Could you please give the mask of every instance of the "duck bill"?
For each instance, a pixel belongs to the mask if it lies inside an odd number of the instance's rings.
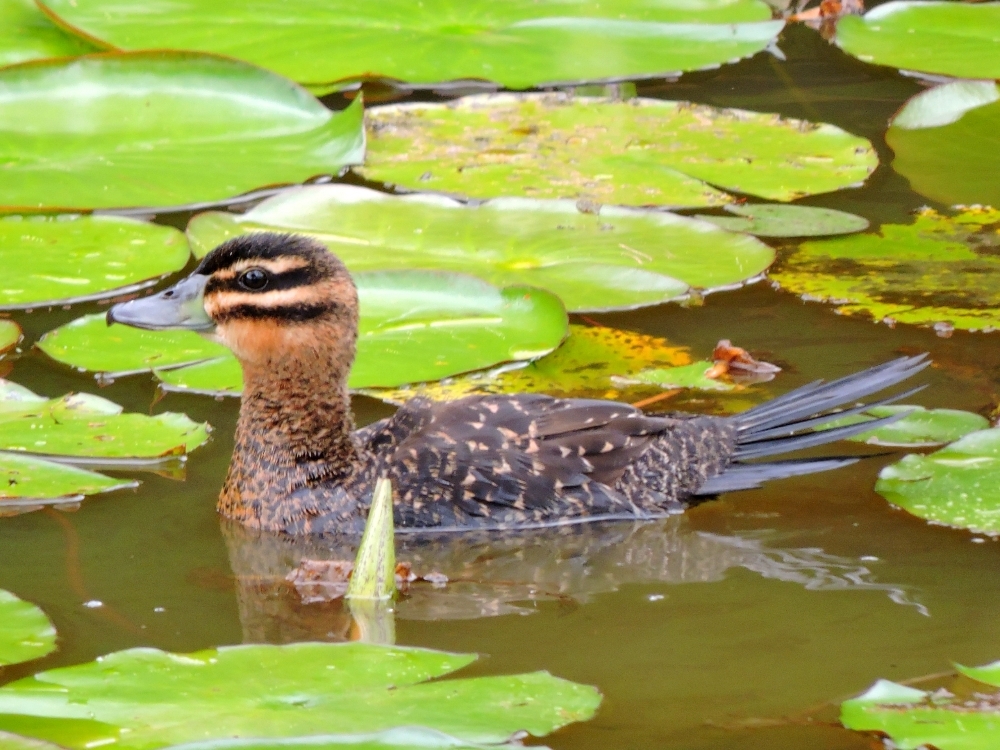
[[[158,294],[113,305],[106,315],[107,324],[119,323],[146,330],[189,330],[201,332],[211,332],[216,327],[204,308],[204,290],[209,276],[194,274]]]

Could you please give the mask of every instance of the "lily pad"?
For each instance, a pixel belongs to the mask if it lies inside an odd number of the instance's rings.
[[[967,694],[960,696],[946,689],[929,692],[881,679],[862,695],[844,702],[841,707],[841,721],[849,729],[883,734],[889,737],[893,747],[908,750],[931,747],[941,750],[992,750],[996,745],[997,734],[1000,730],[1000,694],[994,689],[1000,686],[1000,661],[981,667],[971,668],[955,665],[960,674],[978,683],[972,693],[957,684],[954,689]]]
[[[907,416],[893,423],[846,439],[851,441],[894,447],[928,447],[953,442],[970,433],[988,428],[990,424],[986,418],[972,412],[948,409],[927,409],[921,406],[905,405],[888,405],[869,409],[862,413],[827,423],[818,429],[825,429],[859,423],[883,417],[893,416],[902,412],[910,412]]]
[[[594,688],[562,680],[543,672],[507,676],[436,680],[474,661],[474,655],[362,644],[299,643],[283,646],[260,645],[227,647],[180,655],[143,647],[115,653],[90,663],[43,672],[0,688],[0,728],[7,729],[8,715],[95,720],[119,728],[116,747],[138,750],[187,742],[238,737],[279,738],[328,733],[332,726],[346,734],[374,733],[414,723],[472,742],[502,742],[519,730],[542,736],[565,724],[591,718],[601,698]],[[65,738],[62,743],[72,748],[86,748],[87,742]]]
[[[9,320],[0,319],[0,354],[12,348],[21,340],[22,332],[20,326],[14,322]]]
[[[714,391],[726,391],[733,390],[734,386],[728,382],[707,377],[706,372],[713,367],[713,363],[708,361],[698,361],[684,366],[643,370],[625,378],[621,378],[622,382],[644,383],[658,386],[665,389],[686,388]]]
[[[0,0],[0,67],[37,59],[75,56],[95,51],[93,45],[60,29],[41,12],[32,0]]]
[[[0,750],[63,750],[59,746],[43,741],[5,732],[0,732]]]
[[[55,648],[56,630],[44,612],[34,605],[19,598],[7,591],[0,589],[0,666],[14,664],[39,658],[52,652]]]
[[[174,746],[169,750],[417,750],[439,748],[448,748],[452,750],[519,750],[523,746],[518,743],[484,745],[464,741],[438,731],[416,726],[406,726],[366,735],[322,735],[292,738],[256,739],[223,739],[189,743]],[[8,750],[1,743],[0,750]],[[18,746],[10,750],[22,750]],[[35,750],[27,747],[23,750]]]
[[[831,209],[792,205],[772,204],[741,204],[724,206],[726,211],[737,216],[699,215],[695,218],[707,221],[730,231],[743,232],[758,236],[775,238],[827,236],[859,232],[868,228],[869,222],[865,218],[852,214]]]
[[[15,216],[0,219],[0,262],[4,270],[3,285],[0,289],[0,309],[21,308],[92,300],[151,285],[164,276],[183,269],[191,255],[185,237],[175,229],[130,219],[107,216],[43,216],[27,218]]]
[[[527,88],[546,83],[645,77],[709,67],[762,51],[784,27],[782,21],[772,21],[768,6],[758,0],[672,0],[654,3],[647,0],[619,0],[612,5],[586,0],[551,0],[512,2],[429,0],[418,6],[404,2],[370,4],[316,0],[266,1],[236,4],[220,0],[179,0],[156,6],[115,3],[111,0],[47,0],[40,5],[67,29],[120,49],[187,49],[218,53],[243,59],[309,85],[387,78],[423,85],[458,79],[483,79],[511,88]]]
[[[357,358],[349,382],[352,388],[387,386],[436,379],[509,361],[534,359],[556,348],[567,333],[566,311],[557,297],[543,290],[524,287],[497,288],[475,278],[461,274],[401,270],[356,274],[361,308]],[[152,370],[171,388],[214,393],[238,393],[242,386],[240,368],[226,348],[202,339],[195,333],[176,331],[141,331],[118,325],[108,328],[101,314],[82,317],[43,336],[37,345],[48,355],[75,368],[117,376]]]
[[[349,185],[319,185],[283,192],[243,215],[213,212],[197,215],[188,226],[189,237],[199,256],[232,236],[262,230],[306,233],[325,243],[354,272],[387,269],[411,268],[470,273],[499,286],[523,284],[546,288],[559,296],[571,312],[624,309],[661,303],[685,294],[689,285],[705,288],[732,286],[762,273],[774,259],[774,251],[753,238],[727,233],[705,223],[672,214],[610,207],[597,214],[581,212],[572,201],[497,199],[473,207],[436,195],[395,196]]]
[[[417,190],[434,190],[481,198],[508,196],[584,199],[598,203],[690,207],[721,205],[736,199],[721,190],[730,190],[782,201],[861,184],[879,163],[870,143],[831,125],[784,119],[776,115],[641,98],[619,101],[554,94],[512,95],[470,96],[449,104],[405,104],[373,108],[367,112],[368,154],[362,172],[366,177]]]
[[[881,471],[875,490],[890,502],[919,517],[935,523],[962,528],[993,535],[1000,535],[1000,429],[994,428],[973,432],[940,450],[928,455],[909,455]]]
[[[996,135],[1000,128],[1000,84],[982,81],[963,81],[932,88],[912,98],[892,120],[885,139],[895,154],[893,168],[908,179],[912,188],[921,194],[945,204],[983,204],[1000,206],[1000,182],[994,178],[1000,170],[1000,152]],[[994,55],[1000,59],[1000,51]]]
[[[83,496],[136,486],[136,481],[115,479],[76,467],[27,455],[0,452],[0,514],[23,506],[30,501],[31,507],[53,501],[66,502],[81,500]]]
[[[122,406],[90,394],[72,394],[56,399],[45,399],[0,379],[0,451],[14,451],[56,456],[68,460],[100,459],[105,464],[109,459],[129,461],[155,460],[170,456],[182,456],[208,441],[208,424],[192,422],[185,414],[167,412],[153,416],[123,412]]]
[[[269,184],[300,182],[315,175],[336,173],[345,165],[359,163],[365,153],[360,99],[342,113],[331,112],[305,90],[267,71],[233,60],[191,53],[150,52],[91,55],[70,60],[42,61],[0,69],[0,126],[5,134],[0,146],[0,161],[4,166],[4,179],[0,185],[0,204],[9,208],[164,206],[222,199]]]
[[[782,287],[809,300],[831,302],[844,314],[864,313],[882,321],[926,325],[940,324],[966,330],[991,330],[1000,325],[1000,233],[1000,211],[988,208],[959,208],[945,215],[926,208],[918,213],[912,225],[883,225],[878,232],[828,240],[805,242],[768,275]]]
[[[967,3],[896,0],[876,7],[861,17],[849,16],[839,19],[835,40],[842,49],[866,62],[913,71],[971,79],[1000,79],[1000,36],[996,33],[1000,25],[1000,2]]]

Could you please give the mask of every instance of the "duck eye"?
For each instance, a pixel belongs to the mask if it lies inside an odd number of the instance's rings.
[[[249,290],[256,291],[262,290],[268,283],[268,275],[264,270],[257,268],[252,268],[243,273],[238,279],[238,283],[244,288]]]

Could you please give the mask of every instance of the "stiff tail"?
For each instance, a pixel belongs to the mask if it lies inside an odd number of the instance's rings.
[[[824,471],[855,463],[858,458],[830,458],[789,460],[759,463],[743,463],[747,460],[787,453],[839,441],[901,419],[905,413],[857,424],[816,431],[824,424],[911,396],[926,387],[920,386],[896,395],[866,404],[857,405],[857,401],[906,380],[931,364],[925,355],[898,359],[828,383],[816,381],[733,417],[737,430],[737,444],[732,463],[720,474],[709,478],[696,495],[711,495],[738,490],[757,488],[765,481]]]

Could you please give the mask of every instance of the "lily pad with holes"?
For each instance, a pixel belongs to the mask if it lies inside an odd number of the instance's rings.
[[[3,269],[3,283],[0,287],[0,309],[22,308],[97,299],[150,285],[163,276],[181,270],[191,256],[185,237],[175,229],[130,219],[107,216],[43,216],[26,218],[14,216],[0,219],[0,265]]]
[[[995,178],[1000,170],[1000,149],[997,134],[1000,130],[1000,84],[984,81],[962,81],[932,88],[912,98],[891,121],[885,140],[894,152],[893,168],[909,180],[911,186],[916,192],[946,204],[983,204],[1000,206],[1000,182]],[[996,58],[1000,60],[999,40]]]
[[[946,688],[930,692],[880,679],[862,695],[841,704],[841,722],[849,729],[887,736],[893,747],[908,750],[931,747],[941,750],[992,750],[996,745],[997,734],[1000,730],[1000,676],[1000,661],[980,667],[955,666],[961,677]],[[964,680],[973,680],[971,691],[968,684],[960,684]]]
[[[360,163],[365,153],[360,99],[342,113],[331,112],[305,90],[279,76],[235,60],[181,51],[96,55],[0,68],[0,161],[4,166],[4,179],[0,184],[0,206],[11,208],[166,206],[224,199],[265,185],[300,182],[313,176],[338,172],[344,165]]]
[[[59,28],[41,12],[32,0],[0,0],[0,67],[37,59],[74,56],[95,51],[95,46]]]
[[[530,88],[545,83],[647,77],[714,66],[757,53],[774,40],[783,27],[760,0],[619,0],[611,5],[589,0],[543,0],[511,2],[428,0],[419,5],[397,0],[370,5],[339,0],[265,0],[236,4],[220,0],[179,0],[159,5],[120,4],[109,0],[46,0],[41,6],[67,29],[119,49],[187,49],[218,53],[255,63],[294,80],[313,85],[388,78],[423,86],[462,78],[492,81],[509,88]]]
[[[722,205],[736,199],[724,191],[735,191],[781,201],[862,184],[879,162],[870,143],[832,125],[783,119],[776,115],[641,98],[619,101],[554,94],[506,95],[470,96],[449,104],[404,104],[373,108],[367,112],[368,154],[362,172],[367,178],[391,183],[413,190],[435,190],[478,198],[506,196],[585,199],[596,203],[688,207]]]
[[[890,502],[919,517],[935,523],[962,528],[993,535],[1000,535],[1000,429],[994,428],[970,433],[956,442],[928,455],[909,455],[882,470],[874,489]]]
[[[22,332],[20,326],[15,322],[8,320],[0,319],[0,354],[12,348],[21,340]]]
[[[876,6],[862,17],[848,16],[839,19],[835,42],[847,52],[866,62],[912,71],[970,79],[998,79],[1000,75],[1000,2],[965,3],[897,0]]]
[[[20,716],[95,720],[119,729],[114,746],[129,750],[161,747],[179,743],[236,737],[279,738],[328,733],[332,727],[345,734],[374,733],[405,725],[419,725],[470,742],[500,743],[521,729],[539,737],[571,722],[590,719],[601,699],[595,688],[562,680],[544,672],[515,675],[426,681],[450,674],[475,660],[474,655],[364,644],[297,643],[284,646],[260,645],[225,647],[180,655],[145,647],[109,654],[95,662],[43,672],[0,688],[0,730]],[[85,740],[64,737],[61,744],[71,748],[89,747]],[[47,734],[31,732],[43,740]]]
[[[36,606],[20,599],[8,591],[0,590],[0,666],[14,664],[39,658],[51,653],[55,648],[56,631],[48,617]]]
[[[900,413],[909,413],[905,417],[891,424],[848,438],[852,441],[892,447],[927,447],[941,445],[955,441],[970,433],[988,428],[990,424],[986,418],[972,412],[948,409],[927,409],[921,406],[905,405],[887,405],[869,409],[862,413],[828,423],[818,429],[826,429],[869,421],[876,418],[893,416]]]
[[[554,350],[567,334],[567,312],[557,297],[541,289],[513,286],[500,289],[468,275],[449,273],[405,270],[356,274],[361,309],[358,351],[350,382],[351,387],[396,386],[404,383],[433,380],[510,361],[533,359]],[[141,331],[118,325],[107,327],[103,316],[91,314],[44,335],[37,346],[54,359],[77,368],[116,376],[154,370],[170,388],[206,393],[237,394],[242,387],[239,366],[223,346],[205,341],[193,332],[165,331],[161,332]]]
[[[1000,233],[1000,211],[988,208],[958,208],[945,214],[928,209],[920,211],[911,225],[885,224],[878,232],[803,243],[768,275],[783,288],[809,299],[833,303],[842,314],[867,314],[878,320],[929,326],[939,324],[967,330],[990,330],[1000,325]]]
[[[208,441],[208,424],[194,422],[183,414],[169,412],[151,416],[134,413],[124,413],[120,405],[91,394],[71,394],[55,399],[41,398],[19,386],[0,380],[0,451],[15,451],[54,456],[64,460],[119,460],[131,462],[184,455]]]
[[[76,467],[27,455],[0,452],[0,515],[28,504],[32,506],[54,502],[67,502],[79,500],[84,496],[137,486],[135,481],[112,478]]]
[[[572,201],[543,201],[527,199],[496,199],[474,207],[437,195],[394,196],[350,185],[319,185],[289,191],[269,199],[244,215],[215,212],[200,214],[191,221],[187,231],[198,256],[233,236],[261,230],[306,233],[325,243],[354,272],[408,268],[470,273],[499,286],[522,284],[545,288],[560,296],[569,311],[615,310],[662,303],[687,293],[689,285],[704,288],[731,286],[762,273],[774,259],[773,249],[750,237],[730,234],[705,223],[672,214],[608,207],[596,214],[581,212]]]
[[[869,223],[865,218],[852,214],[831,209],[792,205],[772,204],[725,205],[725,210],[733,216],[699,215],[695,217],[714,224],[730,231],[743,232],[763,237],[785,238],[792,237],[812,237],[850,234],[868,229]]]

